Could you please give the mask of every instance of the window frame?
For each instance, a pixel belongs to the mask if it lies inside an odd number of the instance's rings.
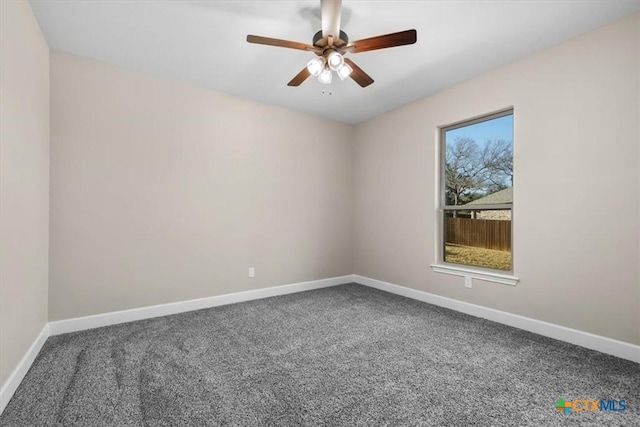
[[[511,115],[515,118],[514,107],[506,108],[447,125],[439,126],[436,131],[436,146],[437,154],[436,159],[437,167],[436,192],[436,210],[437,214],[436,225],[436,261],[431,266],[434,272],[473,278],[481,280],[515,286],[520,281],[514,274],[514,210],[515,203],[495,204],[485,205],[481,204],[473,205],[473,209],[466,208],[462,205],[446,205],[446,173],[445,169],[446,155],[446,140],[445,133],[448,131]],[[445,216],[447,211],[474,210],[499,210],[508,208],[511,212],[511,270],[494,269],[480,266],[447,262],[444,260],[445,246]],[[514,123],[514,135],[515,133],[515,121]],[[513,149],[515,153],[515,145]]]

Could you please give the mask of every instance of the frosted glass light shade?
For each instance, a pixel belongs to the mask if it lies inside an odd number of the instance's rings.
[[[327,62],[329,66],[332,70],[336,71],[342,67],[344,63],[344,59],[342,55],[336,51],[331,51],[327,56]]]
[[[323,70],[325,65],[325,59],[322,57],[318,57],[311,59],[307,64],[307,69],[312,76],[317,77],[318,77]]]
[[[330,69],[325,67],[319,75],[317,80],[321,83],[326,84],[330,84],[332,81],[332,73]]]
[[[350,76],[353,70],[349,65],[345,63],[344,65],[337,70],[337,73],[340,79],[343,80]]]

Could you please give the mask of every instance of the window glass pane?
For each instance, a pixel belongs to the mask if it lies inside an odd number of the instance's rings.
[[[512,204],[513,168],[513,113],[504,116],[450,129],[444,131],[444,185],[444,198],[446,206],[455,206],[471,204],[481,205],[494,204]]]
[[[508,271],[512,270],[512,229],[511,224],[513,200],[513,112],[507,112],[488,116],[443,129],[442,134],[443,152],[443,185],[442,189],[444,238],[443,247],[443,261],[453,263]]]
[[[504,270],[511,270],[512,261],[511,242],[511,209],[485,209],[483,210],[455,210],[445,211],[444,226],[444,261],[452,263]]]

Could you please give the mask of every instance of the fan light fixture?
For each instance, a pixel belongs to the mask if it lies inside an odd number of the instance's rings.
[[[327,67],[325,67],[321,72],[318,77],[318,81],[323,84],[330,84],[332,81],[332,74],[331,70]]]
[[[317,77],[319,76],[325,67],[325,61],[324,57],[316,57],[312,59],[307,63],[307,69],[312,76]]]
[[[337,71],[337,73],[340,79],[343,80],[350,76],[350,75],[353,71],[353,70],[349,65],[345,63]]]
[[[334,71],[338,71],[344,64],[344,60],[343,56],[339,53],[337,51],[333,50],[327,55],[327,62],[330,69]]]
[[[344,58],[339,52],[332,50],[328,54],[311,59],[307,64],[307,69],[311,76],[317,77],[319,82],[325,84],[330,84],[332,81],[332,70],[336,72],[341,80],[343,80],[350,76],[353,70],[349,65],[345,63]]]

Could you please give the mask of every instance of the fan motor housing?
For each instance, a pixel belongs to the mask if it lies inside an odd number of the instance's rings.
[[[317,42],[323,38],[322,33],[322,31],[318,31],[313,37],[313,42],[311,43],[315,46]],[[339,38],[346,44],[347,44],[349,40],[347,35],[344,31],[340,30],[339,34]]]

